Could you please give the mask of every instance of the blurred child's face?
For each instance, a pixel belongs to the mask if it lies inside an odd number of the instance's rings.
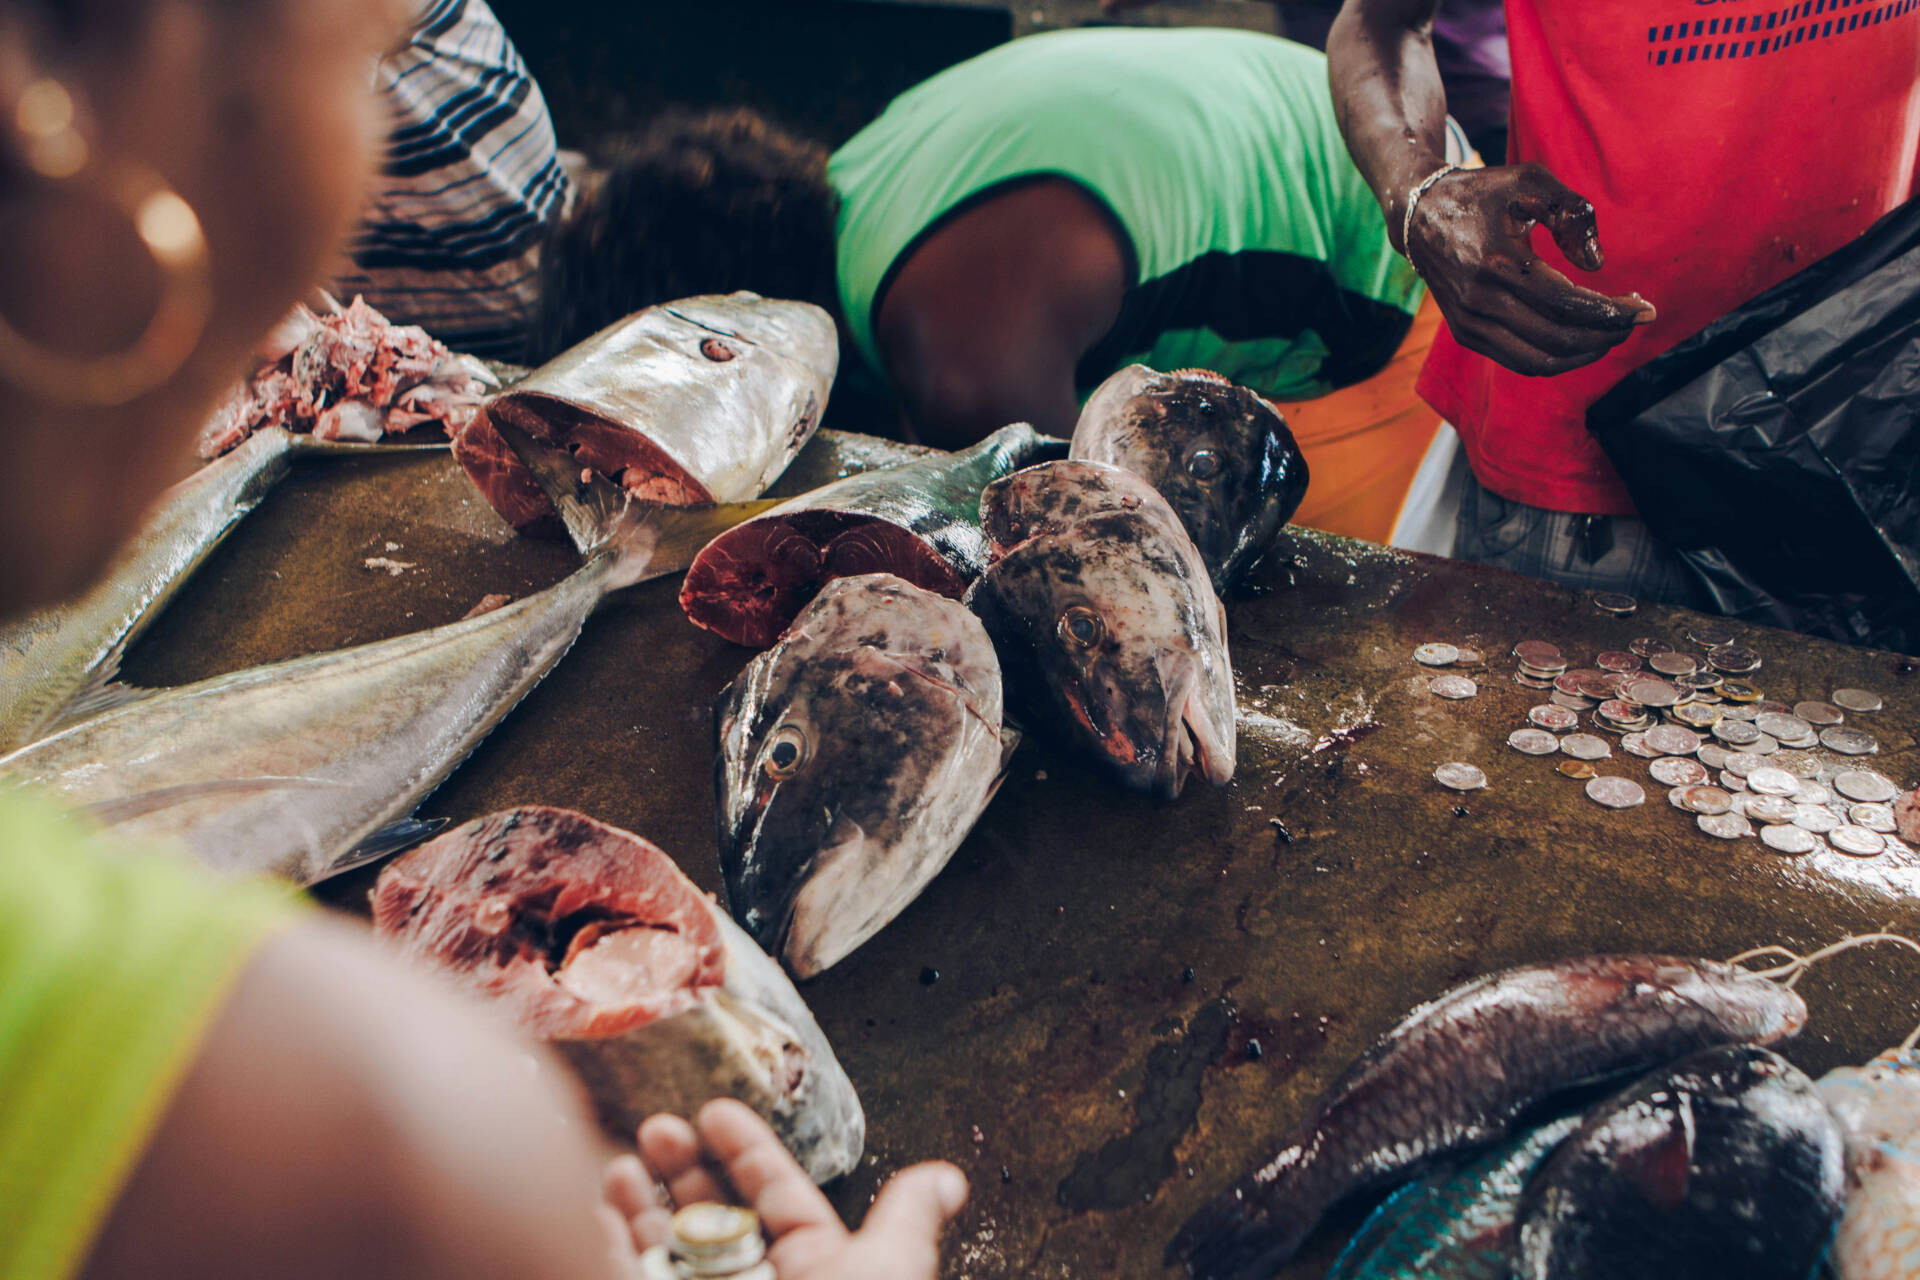
[[[0,615],[75,591],[100,569],[158,493],[192,466],[192,444],[214,397],[245,368],[253,344],[294,302],[328,277],[373,174],[387,124],[372,88],[375,61],[402,39],[402,0],[125,0],[123,21],[112,35],[84,26],[75,47],[49,46],[46,71],[67,83],[85,109],[97,164],[133,163],[158,172],[196,210],[207,240],[213,297],[212,315],[191,361],[163,387],[119,409],[73,410],[47,406],[0,382]],[[38,299],[70,299],[39,308],[46,333],[137,332],[151,305],[152,288],[129,290],[137,301],[102,301],[98,280],[152,281],[152,264],[130,236],[103,237],[84,220],[39,216],[35,252],[0,238],[0,289],[31,315]],[[27,0],[0,0],[0,17],[35,11]],[[19,191],[36,192],[30,179],[8,178]]]

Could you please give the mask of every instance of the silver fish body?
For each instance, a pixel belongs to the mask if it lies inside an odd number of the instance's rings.
[[[1256,564],[1304,498],[1310,478],[1306,460],[1280,412],[1256,393],[1214,373],[1193,370],[1164,373],[1134,364],[1114,373],[1088,398],[1075,429],[1070,457],[1108,463],[1137,473],[1157,489],[1177,513],[1207,565],[1217,591],[1228,591]]]
[[[990,486],[982,499],[983,521],[995,559],[967,596],[999,650],[1016,721],[1065,739],[1130,788],[1173,799],[1193,772],[1220,786],[1232,778],[1235,760],[1235,696],[1224,611],[1196,549],[1167,503],[1144,479],[1115,467],[1088,461],[1060,461],[1027,468]]]
[[[1838,1280],[1904,1280],[1920,1274],[1920,1053],[1910,1049],[1885,1052],[1864,1066],[1835,1068],[1816,1082],[1818,1090],[1841,1127],[1845,1140],[1847,1181],[1846,1209],[1827,1260]]]
[[[287,474],[297,456],[356,456],[443,446],[367,445],[325,441],[273,427],[258,431],[237,448],[199,470],[167,491],[104,578],[79,599],[0,625],[0,753],[23,746],[86,709],[75,704],[112,675],[120,657],[222,539]]]
[[[729,906],[749,932],[802,979],[836,964],[901,912],[945,866],[998,787],[1012,732],[1004,729],[1000,665],[983,626],[963,605],[886,573],[835,579],[802,611],[775,646],[758,656],[722,694],[715,708],[718,825]]]

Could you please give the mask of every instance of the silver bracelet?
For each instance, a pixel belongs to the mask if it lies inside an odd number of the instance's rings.
[[[1415,186],[1408,197],[1403,223],[1402,253],[1412,265],[1411,251],[1411,232],[1415,211],[1420,200],[1439,180],[1452,173],[1463,170],[1463,165],[1449,162],[1431,173]]]

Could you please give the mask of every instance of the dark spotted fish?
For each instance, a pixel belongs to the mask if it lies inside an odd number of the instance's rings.
[[[1529,1182],[1520,1210],[1517,1280],[1614,1280],[1619,1277],[1661,1277],[1667,1280],[1806,1280],[1818,1265],[1842,1213],[1845,1139],[1811,1080],[1775,1053],[1749,1044],[1707,1049],[1648,1076],[1596,1109]]]
[[[732,642],[758,648],[772,644],[810,599],[830,580],[870,573],[888,573],[952,599],[959,599],[987,565],[987,540],[980,526],[980,494],[990,483],[1022,467],[1065,453],[1065,443],[1042,435],[1024,423],[1003,428],[971,448],[848,477],[787,502],[717,538],[699,554],[687,574],[679,600],[689,619]]]
[[[757,941],[803,979],[834,965],[895,917],[945,865],[993,796],[1013,738],[1004,727],[1000,667],[984,628],[963,605],[889,575],[875,574],[835,580],[803,611],[775,646],[756,658],[721,696],[715,710],[720,857],[732,912]]]
[[[1134,364],[1113,374],[1089,397],[1075,428],[1070,456],[1116,465],[1142,476],[1165,497],[1192,538],[1208,568],[1216,590],[1224,594],[1255,565],[1304,498],[1309,482],[1308,464],[1280,412],[1265,399],[1215,373],[1195,369],[1165,373]]]
[[[1139,476],[1105,464],[1065,460],[1028,468],[990,486],[982,501],[982,517],[996,557],[967,598],[998,648],[1016,721],[1088,753],[1125,786],[1172,800],[1194,772],[1219,786],[1231,779],[1235,760],[1235,696],[1226,640],[1226,618],[1196,549],[1164,499]]]
[[[1667,1062],[1704,1048],[1740,1042],[1770,1042],[1792,1035],[1805,1024],[1805,1005],[1794,992],[1739,968],[1705,960],[1658,956],[1593,956],[1508,970],[1470,982],[1416,1009],[1347,1069],[1268,1160],[1193,1215],[1170,1244],[1165,1258],[1209,1279],[1264,1277],[1293,1256],[1326,1212],[1345,1197],[1392,1185],[1453,1154],[1503,1139],[1537,1104],[1571,1087]]]

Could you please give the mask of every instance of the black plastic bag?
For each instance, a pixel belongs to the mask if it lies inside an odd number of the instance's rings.
[[[1760,295],[1630,375],[1589,411],[1588,426],[1609,456],[1651,531],[1677,549],[1722,613],[1837,639],[1913,652],[1920,649],[1920,413],[1920,199],[1889,213],[1855,241]]]

